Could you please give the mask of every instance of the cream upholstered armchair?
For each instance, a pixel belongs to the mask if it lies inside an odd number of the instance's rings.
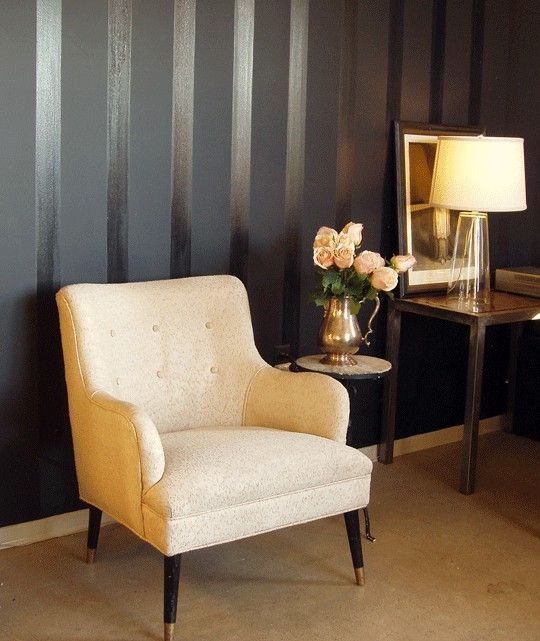
[[[181,553],[344,512],[357,583],[363,584],[363,564],[357,511],[368,504],[372,463],[366,456],[345,444],[349,410],[348,395],[339,382],[320,374],[280,372],[263,361],[255,347],[246,292],[241,282],[232,276],[212,276],[127,284],[83,284],[64,287],[57,294],[77,474],[81,498],[90,505],[87,560],[93,562],[103,510],[164,554],[164,603],[165,639],[172,639],[175,624]]]

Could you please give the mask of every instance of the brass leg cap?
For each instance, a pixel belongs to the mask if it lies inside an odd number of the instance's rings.
[[[93,564],[95,560],[96,553],[96,549],[87,548],[86,561],[87,564]]]
[[[365,568],[362,567],[358,568],[354,568],[356,580],[356,584],[362,587],[365,583],[365,574],[364,569]]]
[[[173,640],[175,623],[165,623],[164,626],[164,641],[171,641]]]

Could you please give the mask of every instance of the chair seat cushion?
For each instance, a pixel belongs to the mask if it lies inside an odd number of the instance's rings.
[[[178,431],[161,435],[165,456],[165,471],[161,480],[145,493],[143,500],[146,539],[167,554],[171,554],[339,513],[367,505],[372,464],[367,457],[355,449],[334,441],[313,435],[259,427],[222,428],[214,427]]]

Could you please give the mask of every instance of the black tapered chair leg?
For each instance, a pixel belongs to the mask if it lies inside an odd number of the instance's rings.
[[[172,641],[174,633],[174,628],[176,621],[181,561],[181,554],[170,556],[164,556],[164,641]]]
[[[364,567],[362,550],[358,511],[354,510],[343,514],[344,516],[350,549],[357,585],[364,585],[365,581]]]
[[[87,542],[87,550],[86,563],[91,564],[94,562],[98,541],[102,515],[102,511],[93,506],[89,506],[89,520]]]

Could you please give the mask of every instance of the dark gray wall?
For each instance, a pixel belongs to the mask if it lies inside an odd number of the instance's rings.
[[[485,125],[489,133],[523,135],[527,140],[529,211],[492,218],[492,266],[538,263],[538,75],[539,65],[535,47],[540,35],[537,3],[484,0],[235,0],[3,0],[0,4],[0,306],[0,526],[77,508],[77,500],[53,293],[62,284],[85,281],[140,280],[197,274],[234,272],[243,278],[250,294],[257,345],[268,360],[276,344],[289,341],[299,353],[313,352],[321,313],[306,300],[312,286],[311,243],[316,228],[356,220],[365,224],[365,246],[390,254],[397,250],[391,125],[394,119]],[[446,325],[422,323],[405,326],[399,435],[411,434],[461,422],[461,372],[465,351],[464,336]],[[489,339],[485,413],[499,413],[507,338],[504,332]],[[378,390],[376,386],[362,388],[353,403],[361,445],[378,440]],[[373,354],[384,353],[384,323],[379,321]],[[449,364],[447,345],[452,344],[454,355]]]

